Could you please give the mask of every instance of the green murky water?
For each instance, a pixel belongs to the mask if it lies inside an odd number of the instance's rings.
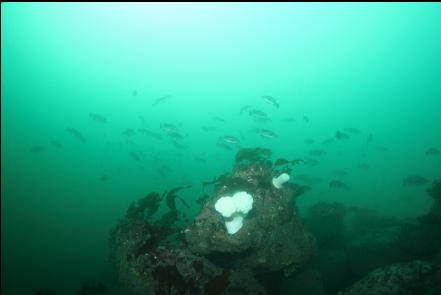
[[[113,278],[111,266],[106,259],[109,232],[123,215],[131,202],[154,190],[160,191],[187,184],[194,186],[181,194],[192,208],[178,207],[193,218],[201,207],[195,202],[201,195],[200,184],[231,170],[235,154],[240,147],[263,147],[271,149],[277,157],[305,159],[306,163],[295,167],[290,179],[312,187],[297,202],[301,215],[319,201],[339,202],[348,207],[370,208],[383,216],[414,218],[427,212],[434,201],[424,191],[432,181],[440,177],[441,150],[441,4],[152,4],[25,4],[1,3],[1,136],[2,294],[32,294],[39,289],[53,289],[59,294],[76,294],[83,281],[111,282]],[[405,185],[408,176],[420,176],[423,184]],[[335,189],[331,184],[341,181],[348,189]]]

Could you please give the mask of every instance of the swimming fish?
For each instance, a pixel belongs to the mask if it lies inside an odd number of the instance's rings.
[[[217,122],[224,123],[226,123],[226,120],[220,117],[216,116],[215,116],[211,118],[213,119],[213,120]]]
[[[255,118],[254,121],[260,123],[267,123],[272,121],[270,118],[266,117],[262,118]]]
[[[147,136],[152,137],[159,140],[162,139],[162,135],[158,133],[152,131],[145,128],[139,128],[138,131],[140,133],[143,135]]]
[[[307,123],[309,123],[309,121],[310,121],[308,116],[304,115],[303,117],[303,121]]]
[[[51,145],[59,149],[63,148],[63,145],[60,143],[56,141],[51,141],[51,143],[50,141]]]
[[[157,98],[152,104],[152,106],[158,106],[156,105],[162,104],[171,99],[173,97],[170,95],[164,95],[164,96]]]
[[[162,123],[161,125],[160,123],[160,128],[164,131],[168,133],[180,133],[180,131],[178,127],[176,125],[168,123]]]
[[[108,175],[103,174],[100,178],[100,181],[103,182],[107,182],[109,178]]]
[[[329,187],[332,189],[348,189],[348,187],[344,182],[337,180],[331,180],[329,184]]]
[[[248,114],[252,117],[257,120],[259,119],[263,119],[268,118],[267,114],[264,112],[260,110],[255,109],[251,109],[253,110],[250,110]]]
[[[97,122],[102,124],[107,123],[107,119],[103,116],[99,114],[95,113],[91,113],[90,112],[89,117],[96,122]]]
[[[306,144],[310,144],[308,145],[313,144],[315,143],[314,139],[308,138],[304,140],[305,145]]]
[[[349,135],[343,132],[339,131],[337,131],[335,135],[335,139],[336,138],[339,140],[344,140],[349,139]]]
[[[131,129],[132,128],[127,128],[126,130],[122,132],[123,135],[128,136],[133,136],[135,134],[135,130]]]
[[[373,140],[373,134],[371,133],[367,136],[366,143],[367,144],[369,145]]]
[[[362,170],[366,170],[365,171],[370,169],[370,166],[369,165],[365,163],[362,163],[358,165],[358,168]]]
[[[428,183],[428,179],[422,176],[418,175],[412,175],[410,176],[409,176],[404,179],[403,180],[403,185],[406,186],[411,187],[418,186],[422,186]]]
[[[334,142],[334,138],[329,138],[324,140],[323,140],[321,144],[324,145],[329,145]]]
[[[219,140],[227,143],[234,144],[238,144],[240,142],[239,138],[238,138],[234,136],[228,135],[224,135],[226,136],[219,137]]]
[[[315,176],[304,174],[294,175],[294,179],[303,182],[304,184],[311,185],[315,185],[321,182],[322,180],[319,178]]]
[[[70,127],[67,127],[66,130],[77,139],[83,142],[87,141],[85,139],[85,138],[82,133],[75,129]]]
[[[292,123],[296,121],[294,117],[284,117],[286,118],[282,118],[281,121],[285,123]]]
[[[357,135],[361,133],[361,131],[360,130],[356,128],[348,127],[349,128],[344,128],[344,132],[345,131],[352,134]]]
[[[182,150],[188,149],[188,145],[183,144],[178,142],[174,140],[172,140],[172,143],[175,148]]]
[[[253,106],[250,105],[247,105],[243,106],[240,110],[240,115],[241,115],[250,108]]]
[[[262,96],[262,99],[267,103],[277,108],[279,108],[279,104],[275,99],[274,97],[270,96],[265,95],[267,96]]]
[[[131,151],[133,152],[130,152],[129,154],[132,158],[133,159],[136,161],[140,161],[140,159],[139,155],[135,152]]]
[[[225,150],[230,150],[231,152],[232,148],[231,146],[227,144],[222,142],[218,142],[217,145],[217,147],[221,148]]]
[[[200,157],[194,157],[194,160],[200,163],[201,163],[205,164],[206,162],[206,160]]]
[[[334,174],[340,177],[344,177],[347,176],[348,173],[344,170],[334,170]]]
[[[212,132],[216,130],[216,127],[212,126],[207,126],[205,125],[201,127],[203,131],[208,132]]]
[[[168,132],[167,135],[172,138],[177,139],[181,139],[185,138],[185,136],[179,132]]]
[[[30,151],[33,153],[40,153],[44,151],[44,147],[40,146],[33,146]]]
[[[384,146],[378,146],[375,148],[379,151],[384,152],[388,152],[389,150],[390,149]]]
[[[320,157],[324,155],[326,155],[326,151],[322,149],[312,149],[314,150],[310,150],[309,153],[312,156],[316,157]]]
[[[439,149],[435,148],[436,147],[432,147],[428,149],[427,149],[425,153],[426,156],[438,156],[440,153]]]
[[[276,138],[279,136],[272,131],[265,129],[260,128],[256,128],[255,130],[257,134],[264,138]]]
[[[287,165],[291,163],[289,160],[282,158],[277,159],[274,163],[274,166]]]

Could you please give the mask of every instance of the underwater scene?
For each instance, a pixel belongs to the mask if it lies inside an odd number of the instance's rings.
[[[191,295],[244,295],[433,295],[441,293],[441,3],[1,3],[1,293],[8,295]]]

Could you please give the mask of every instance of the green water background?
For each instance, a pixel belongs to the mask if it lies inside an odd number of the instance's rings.
[[[320,142],[346,127],[359,128],[363,133],[346,141],[332,144],[316,167],[299,166],[293,173],[313,175],[323,180],[298,201],[302,213],[318,200],[339,201],[346,205],[373,208],[380,213],[400,217],[415,217],[425,212],[432,204],[423,187],[407,188],[402,186],[403,177],[418,173],[432,180],[440,175],[440,157],[426,157],[424,153],[428,147],[441,147],[441,4],[288,4],[24,4],[2,3],[1,8],[1,180],[2,294],[32,294],[37,288],[51,288],[62,294],[74,294],[84,280],[107,281],[112,277],[110,267],[106,259],[108,234],[131,202],[154,190],[159,191],[189,183],[195,186],[182,194],[192,206],[193,215],[199,209],[194,200],[201,196],[200,183],[231,169],[235,151],[225,151],[216,146],[219,135],[243,136],[242,147],[270,147],[276,156],[291,158],[305,157],[312,148],[321,148]],[[189,146],[186,150],[175,149],[162,131],[164,139],[160,141],[137,134],[128,140],[122,133],[126,128],[146,128],[161,133],[160,123],[180,124],[187,137],[182,142]],[[268,113],[273,122],[262,124],[253,122],[249,116],[239,114],[240,108],[248,104]],[[351,188],[345,192],[329,190],[328,184],[335,169],[345,169],[348,173],[344,180]],[[272,130],[280,136],[276,139],[261,138],[251,130],[257,127]],[[81,143],[66,132],[66,127],[76,128],[86,136],[86,143]],[[272,95],[281,104],[278,110],[261,100],[261,95]],[[108,119],[108,124],[100,124],[89,119],[89,113],[100,113]],[[168,102],[152,107],[153,100],[167,94],[173,95]],[[173,169],[165,178],[156,169],[165,164]],[[214,133],[206,133],[200,128],[204,125],[217,127]],[[37,145],[45,148],[42,153],[31,153],[31,148]],[[142,161],[137,162],[129,156],[130,151],[138,153]],[[295,123],[285,123],[280,120],[291,115],[296,119]],[[370,164],[370,171],[364,171],[357,168],[360,163]],[[63,143],[62,150],[50,145],[52,140]],[[368,146],[365,139],[370,132],[375,140]],[[303,142],[308,137],[317,143],[309,146]],[[212,121],[214,116],[225,118],[225,123]],[[99,180],[103,173],[110,178],[106,183]],[[205,158],[206,164],[195,161],[195,157]],[[376,149],[383,146],[388,148],[387,153]],[[301,119],[305,115],[311,120],[308,124]]]

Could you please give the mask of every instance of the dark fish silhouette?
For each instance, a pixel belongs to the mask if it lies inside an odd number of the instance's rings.
[[[255,109],[251,109],[253,110],[250,110],[248,114],[253,118],[256,120],[269,118],[268,117],[268,116],[265,112]]]
[[[335,139],[336,138],[339,140],[344,140],[349,139],[349,135],[343,132],[339,131],[337,131],[335,135]]]
[[[303,121],[307,123],[309,123],[309,121],[310,121],[308,116],[304,115],[303,117]]]
[[[172,96],[170,95],[164,95],[164,96],[157,98],[152,104],[152,106],[158,106],[156,105],[162,104],[171,99]]]
[[[59,149],[63,148],[63,145],[60,143],[56,141],[51,141],[51,143],[50,141],[51,145]]]
[[[216,130],[216,127],[210,126],[205,126],[205,125],[201,127],[203,131],[208,132],[212,132]]]
[[[172,140],[172,143],[174,147],[181,150],[185,150],[188,149],[188,145],[183,144],[178,142],[174,140]]]
[[[240,115],[241,115],[250,108],[253,106],[250,105],[245,105],[247,106],[243,106],[240,110]]]
[[[329,187],[332,189],[348,189],[348,187],[344,182],[337,180],[331,180],[329,184]]]
[[[274,163],[274,166],[287,165],[291,163],[289,160],[282,158],[277,159]]]
[[[226,120],[220,117],[216,116],[211,118],[213,119],[213,120],[217,122],[224,123],[226,123]]]
[[[344,177],[347,176],[348,173],[344,170],[336,170],[335,169],[334,174],[340,177]]]
[[[231,144],[238,144],[240,142],[239,138],[236,137],[231,135],[227,135],[219,137],[219,140],[226,143]]]
[[[128,136],[133,136],[135,134],[135,130],[131,129],[132,128],[127,128],[126,130],[122,132],[123,135]]]
[[[320,157],[326,155],[326,151],[322,149],[314,149],[310,151],[309,150],[309,154],[312,156],[316,157]]]
[[[33,153],[40,153],[44,151],[45,150],[44,147],[40,146],[34,146],[29,150]]]
[[[105,174],[101,176],[100,179],[101,182],[107,182],[109,178],[107,174],[106,176]]]
[[[304,184],[311,185],[315,185],[321,182],[322,180],[319,178],[315,176],[304,174],[298,174],[300,175],[295,175],[294,178],[295,180],[303,182]]]
[[[107,123],[107,118],[106,118],[103,116],[99,114],[95,113],[90,113],[89,116],[93,121],[104,124],[105,123]]]
[[[162,139],[162,135],[158,133],[152,131],[145,128],[139,128],[138,131],[140,134],[160,140]]]
[[[356,128],[355,128],[350,127],[346,128],[343,130],[354,135],[357,135],[361,133],[361,131],[360,130]]]
[[[132,96],[135,96],[133,97],[137,96],[138,93],[135,89],[132,93]]]
[[[297,120],[293,117],[288,117],[281,119],[282,122],[287,123],[292,123],[296,121]]]
[[[260,123],[267,123],[272,121],[270,118],[266,117],[264,118],[255,118],[254,121]]]
[[[440,150],[434,147],[430,147],[432,148],[427,149],[425,153],[426,156],[438,156],[440,154]]]
[[[175,139],[185,139],[183,138],[187,137],[179,132],[168,132],[167,135],[172,138]]]
[[[205,164],[206,162],[206,160],[200,157],[195,157],[194,160],[198,162],[203,163]]]
[[[265,129],[260,128],[256,128],[255,131],[257,134],[264,138],[276,138],[279,136],[272,131]]]
[[[85,142],[86,142],[85,138],[82,133],[75,129],[70,127],[67,127],[66,130],[78,140],[84,143]]]
[[[384,152],[388,152],[389,150],[390,149],[384,146],[378,146],[375,148],[379,151]]]
[[[315,140],[310,138],[308,138],[304,140],[305,145],[306,144],[310,144],[308,145],[313,144],[315,143]]]
[[[366,144],[370,145],[369,144],[373,141],[373,135],[371,132],[367,137]]]
[[[428,179],[422,176],[418,175],[413,175],[406,177],[403,181],[403,185],[408,187],[421,186],[425,185],[428,183]]]
[[[230,150],[231,152],[232,148],[231,146],[227,144],[222,142],[218,142],[217,145],[217,147],[221,148],[225,150]]]
[[[133,159],[136,161],[140,161],[140,159],[139,155],[135,152],[131,151],[133,152],[130,152],[129,154],[132,158]]]
[[[267,96],[262,96],[262,99],[267,103],[277,108],[279,108],[279,104],[275,99],[274,97],[266,95]]]
[[[180,133],[180,131],[178,127],[176,125],[168,123],[162,123],[161,125],[160,123],[160,128],[165,132],[170,134],[171,133]]]
[[[334,138],[329,138],[327,139],[326,139],[322,141],[322,145],[329,145],[334,142]]]
[[[365,163],[362,163],[358,165],[358,168],[362,169],[360,170],[365,170],[365,171],[370,169],[370,166],[369,165]]]

